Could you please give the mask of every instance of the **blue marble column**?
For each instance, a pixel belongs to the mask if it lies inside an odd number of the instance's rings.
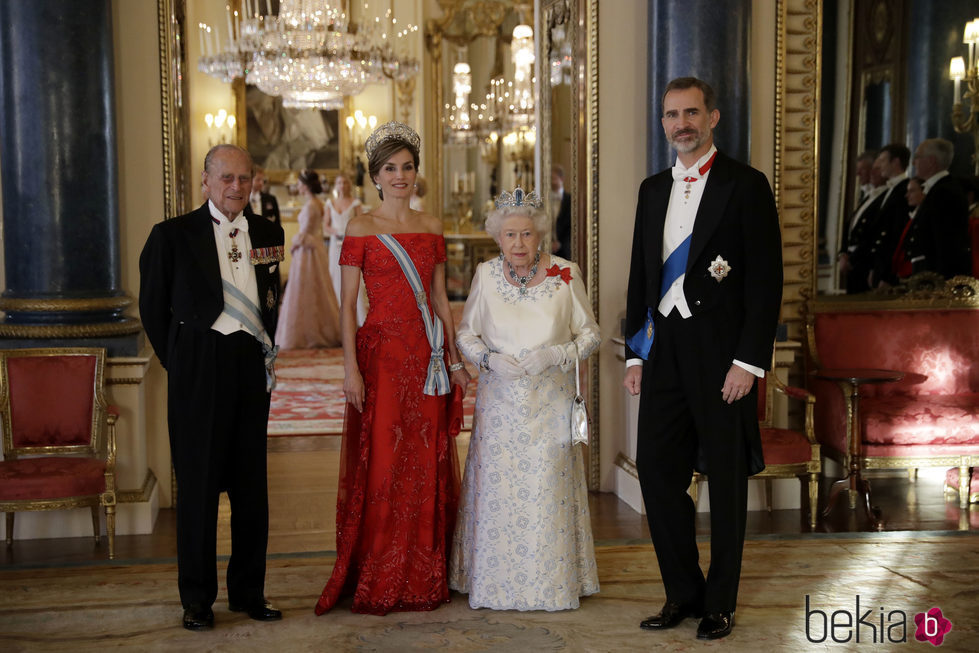
[[[927,0],[912,0],[908,42],[907,119],[907,144],[913,150],[923,139],[939,137],[955,142],[955,156],[950,171],[964,177],[973,175],[971,158],[975,147],[971,135],[956,133],[952,124],[953,84],[948,73],[951,58],[957,56],[968,58],[967,46],[963,44],[964,26],[979,14],[979,4],[974,0],[944,0],[938,3]]]
[[[5,317],[0,326],[0,346],[89,344],[110,347],[114,353],[133,353],[139,322],[122,314],[131,301],[120,289],[119,232],[111,11],[109,0],[33,0],[0,2],[0,167],[2,174],[5,288],[0,301]]]
[[[717,147],[733,158],[748,163],[750,156],[750,105],[749,44],[751,13],[751,0],[648,0],[648,116],[647,171],[650,175],[674,164],[675,156],[665,139],[661,124],[661,96],[666,85],[673,77],[694,76],[708,82],[715,90],[721,120],[713,133]]]

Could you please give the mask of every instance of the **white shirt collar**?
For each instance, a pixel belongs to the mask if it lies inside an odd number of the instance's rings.
[[[717,152],[716,146],[712,144],[708,151],[690,167],[684,167],[677,156],[674,166],[674,170],[678,172],[683,172],[685,176],[689,176],[700,177],[699,169]],[[685,173],[691,173],[688,175]]]
[[[216,225],[225,233],[235,229],[248,232],[248,223],[243,212],[239,212],[233,220],[229,221],[225,215],[216,207],[212,200],[208,199],[208,205],[210,214],[213,220],[218,220]]]

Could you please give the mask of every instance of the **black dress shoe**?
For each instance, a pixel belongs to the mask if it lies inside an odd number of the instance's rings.
[[[187,629],[196,631],[209,629],[213,628],[214,620],[213,610],[209,607],[191,606],[184,610],[183,617],[183,627]]]
[[[229,603],[229,610],[233,612],[246,612],[251,619],[261,621],[273,621],[282,619],[282,612],[274,607],[267,601],[263,600],[261,602],[246,606]]]
[[[671,601],[667,601],[659,614],[647,618],[640,623],[640,628],[648,630],[657,630],[673,628],[688,617],[701,617],[702,611],[698,606],[684,605]]]
[[[706,613],[698,626],[697,633],[697,638],[702,639],[709,640],[722,638],[730,634],[734,626],[734,614],[731,612]]]

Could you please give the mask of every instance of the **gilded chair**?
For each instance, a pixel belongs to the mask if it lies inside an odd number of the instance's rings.
[[[114,558],[115,510],[115,464],[116,452],[115,429],[118,411],[106,404],[103,387],[106,350],[99,348],[49,348],[0,351],[0,424],[3,430],[2,441],[3,459],[0,463],[0,511],[6,513],[6,539],[8,546],[12,544],[15,512],[31,510],[57,510],[90,506],[96,543],[100,541],[99,507],[104,508],[110,559]]]
[[[816,441],[814,429],[814,413],[815,397],[805,389],[787,386],[777,377],[773,360],[772,371],[766,373],[765,377],[758,379],[758,401],[757,408],[765,469],[751,478],[764,479],[767,510],[771,513],[773,502],[772,479],[797,477],[804,485],[808,479],[808,512],[810,528],[815,529],[817,516],[819,479],[821,472],[820,446]],[[805,405],[805,417],[802,431],[775,426],[774,397],[776,392],[790,399],[803,401]],[[704,475],[694,473],[689,493],[696,504],[698,482]]]

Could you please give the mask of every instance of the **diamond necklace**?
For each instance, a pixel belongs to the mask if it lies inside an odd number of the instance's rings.
[[[540,251],[538,250],[535,256],[534,262],[527,276],[518,276],[509,260],[507,260],[501,253],[501,256],[506,262],[509,269],[509,275],[520,287],[519,293],[522,295],[527,295],[527,284],[533,279],[536,274],[540,260]]]

